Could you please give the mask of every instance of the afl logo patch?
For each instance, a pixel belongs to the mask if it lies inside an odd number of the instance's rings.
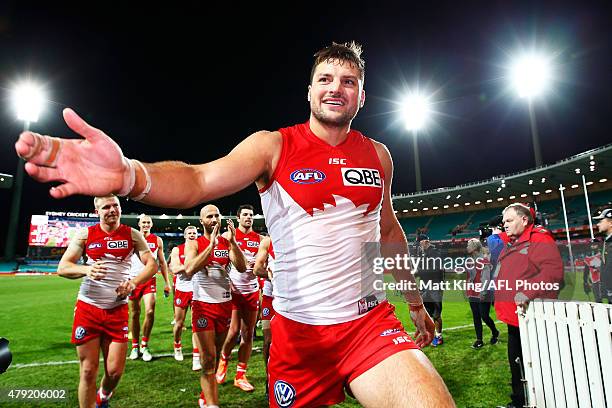
[[[296,397],[296,392],[294,387],[290,384],[282,380],[277,380],[274,385],[274,396],[277,403],[279,407],[284,408],[290,407],[294,404]]]
[[[346,186],[355,186],[382,187],[382,182],[379,171],[375,169],[359,168],[341,168],[343,183]]]
[[[321,171],[314,169],[300,169],[292,172],[290,176],[291,181],[300,184],[313,184],[322,182],[327,176]]]
[[[75,329],[75,331],[74,335],[76,340],[81,340],[85,337],[86,333],[85,327],[79,326]]]
[[[262,313],[263,316],[266,317],[270,314],[270,309],[266,307],[267,308],[263,308]]]
[[[203,318],[199,318],[196,323],[197,327],[203,329],[207,327],[208,326],[208,322],[206,318],[202,317]]]

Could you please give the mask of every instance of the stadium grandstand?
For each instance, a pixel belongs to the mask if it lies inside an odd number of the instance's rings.
[[[426,233],[445,255],[464,256],[466,240],[476,237],[485,238],[488,232],[488,221],[512,202],[525,202],[535,206],[539,223],[551,230],[561,247],[567,248],[568,231],[572,242],[578,246],[589,243],[597,229],[589,224],[590,216],[597,214],[603,209],[612,205],[612,143],[559,161],[553,164],[456,186],[393,196],[393,206],[410,243],[414,242],[418,233]],[[76,226],[92,225],[98,221],[94,214],[80,213],[47,212],[43,215],[33,215],[27,257],[18,263],[17,267],[20,272],[54,272],[56,264],[63,253]],[[182,242],[182,230],[189,225],[201,225],[197,216],[172,216],[161,214],[152,216],[156,232],[166,243],[165,250],[168,255],[173,246]],[[124,214],[121,221],[137,229],[139,214]],[[261,215],[255,215],[254,228],[257,232],[265,231],[265,218]],[[565,259],[569,261],[567,250],[562,250]],[[10,185],[10,177],[2,176],[6,181]],[[232,215],[224,219],[236,219]],[[62,233],[60,229],[72,229]],[[57,232],[61,237],[53,236]]]

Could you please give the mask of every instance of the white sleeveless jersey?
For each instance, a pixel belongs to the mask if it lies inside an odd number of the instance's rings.
[[[375,275],[367,265],[362,265],[363,243],[374,243],[369,246],[370,256],[379,256],[377,244],[380,240],[380,211],[382,204],[385,175],[372,141],[353,129],[342,144],[334,147],[319,139],[310,131],[309,123],[279,130],[283,138],[281,157],[270,182],[259,192],[268,230],[272,238],[275,255],[275,271],[273,277],[274,310],[289,319],[308,324],[323,325],[345,322],[359,318],[385,298],[385,292],[374,288]]]
[[[144,265],[141,261],[137,253],[136,252],[132,255],[131,262],[130,277],[133,278],[140,274],[144,269]],[[156,262],[158,258],[158,238],[155,234],[150,234],[144,238]]]
[[[230,277],[233,287],[236,292],[242,294],[248,294],[256,292],[259,290],[259,286],[257,278],[253,273],[253,268],[248,266],[253,264],[256,256],[261,238],[258,233],[251,231],[250,233],[246,234],[237,228],[236,231],[236,240],[239,247],[245,256],[247,263],[247,270],[243,273],[240,272],[231,264]]]
[[[176,274],[175,289],[184,292],[193,292],[193,284],[192,277],[188,277],[182,273],[177,275]],[[185,244],[183,243],[178,246],[179,254],[179,259],[181,264],[184,264],[185,258],[184,252]]]
[[[116,289],[122,282],[129,279],[130,259],[134,251],[131,226],[120,225],[118,229],[108,234],[101,229],[100,224],[88,227],[88,235],[85,244],[85,253],[88,259],[87,265],[91,265],[98,261],[104,261],[108,270],[104,278],[95,281],[87,276],[82,279],[78,295],[79,300],[103,309],[111,309],[128,302],[127,297],[118,297]]]
[[[219,236],[207,263],[202,269],[194,274],[192,278],[193,284],[193,300],[209,303],[221,303],[231,301],[230,281],[228,274],[230,261],[229,256],[229,251],[230,245],[228,240],[221,236]],[[211,243],[204,235],[197,239],[198,247],[198,255]]]

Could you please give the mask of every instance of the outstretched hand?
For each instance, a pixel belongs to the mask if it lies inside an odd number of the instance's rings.
[[[50,193],[52,197],[59,199],[75,194],[80,194],[94,196],[102,196],[112,193],[128,193],[122,191],[130,182],[130,166],[121,149],[113,140],[102,131],[91,126],[82,119],[72,109],[66,108],[63,112],[64,119],[69,127],[85,139],[63,139],[42,135],[28,131],[22,133],[15,144],[15,148],[18,155],[27,161],[25,168],[28,174],[38,181],[43,182],[60,181],[61,185],[51,188]]]

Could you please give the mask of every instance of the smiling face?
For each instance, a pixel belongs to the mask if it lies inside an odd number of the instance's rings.
[[[147,216],[142,216],[144,217],[141,217],[138,223],[140,231],[141,232],[146,235],[147,234],[149,234],[153,224],[151,217]]]
[[[99,216],[101,224],[105,224],[109,226],[114,226],[118,224],[120,219],[121,213],[121,208],[120,203],[118,198],[114,196],[109,197],[100,197],[95,199],[95,211]]]
[[[316,66],[308,93],[311,111],[311,117],[328,126],[337,127],[348,126],[364,103],[365,99],[365,93],[363,89],[363,82],[359,68],[349,61],[337,59],[327,59]]]
[[[196,240],[198,237],[198,233],[197,228],[193,226],[188,226],[190,227],[186,227],[184,231],[184,236],[186,241]]]

